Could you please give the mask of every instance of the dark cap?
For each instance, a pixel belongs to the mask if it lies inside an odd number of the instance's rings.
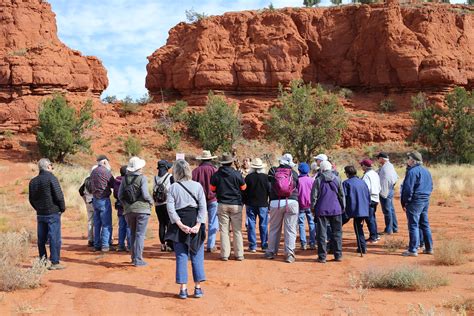
[[[380,152],[376,157],[377,158],[382,158],[387,159],[389,158],[388,154],[384,152]]]
[[[374,163],[369,159],[365,159],[361,161],[360,160],[360,165],[363,166],[370,167],[368,168],[372,167],[372,163]]]
[[[421,162],[422,162],[422,157],[421,153],[418,152],[418,151],[415,151],[407,153],[407,155],[410,159],[411,158],[416,161]]]
[[[123,165],[122,167],[121,165],[120,172],[121,176],[125,176],[127,172],[127,165]]]
[[[157,164],[157,169],[163,168],[163,167],[167,169],[170,169],[172,167],[172,163],[171,163],[166,160],[159,160]]]
[[[96,160],[98,162],[102,161],[103,160],[108,160],[108,161],[110,160],[106,157],[108,156],[103,155],[99,155]]]

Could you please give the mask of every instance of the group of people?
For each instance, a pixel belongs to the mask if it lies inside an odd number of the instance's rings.
[[[359,162],[364,174],[359,179],[356,167],[351,165],[343,167],[347,180],[342,181],[334,166],[325,154],[318,154],[311,166],[304,162],[295,165],[291,154],[284,154],[279,160],[279,165],[266,170],[266,164],[259,158],[245,158],[240,168],[234,168],[234,155],[224,154],[218,158],[219,168],[212,162],[218,157],[205,150],[196,159],[201,163],[193,170],[186,160],[178,159],[172,164],[165,160],[158,162],[152,190],[148,191],[148,181],[143,172],[146,162],[138,157],[132,157],[126,166],[120,167],[120,176],[114,178],[107,156],[101,155],[78,191],[86,203],[88,214],[88,244],[95,251],[107,252],[112,250],[112,205],[110,195],[114,194],[118,220],[118,251],[130,252],[132,265],[139,267],[147,265],[143,257],[145,234],[153,205],[158,216],[161,251],[174,251],[176,258],[176,283],[180,285],[179,298],[188,298],[188,275],[187,262],[191,261],[194,284],[194,298],[203,296],[201,282],[205,281],[204,252],[217,252],[216,235],[220,233],[220,260],[230,260],[232,251],[234,260],[244,261],[244,246],[242,233],[244,205],[246,213],[245,226],[247,230],[249,253],[256,253],[258,244],[256,229],[258,220],[260,247],[266,259],[274,259],[279,252],[281,235],[283,229],[285,262],[292,263],[296,261],[295,248],[298,233],[302,250],[317,249],[317,262],[326,263],[328,253],[333,254],[335,262],[342,261],[342,226],[352,219],[357,241],[357,251],[362,255],[367,252],[367,243],[378,243],[379,235],[397,233],[399,228],[393,203],[394,189],[399,178],[386,153],[382,152],[377,155],[380,170],[374,171],[374,162],[366,158]],[[40,174],[30,181],[29,192],[30,203],[37,212],[38,232],[38,246],[40,257],[46,258],[46,241],[50,243],[50,269],[64,269],[60,263],[61,231],[61,215],[66,209],[60,185],[53,173],[53,164],[43,157],[38,164]],[[423,253],[433,254],[433,244],[428,218],[429,201],[433,186],[430,172],[423,167],[422,156],[417,152],[409,152],[407,156],[407,170],[401,189],[401,203],[407,217],[410,242],[403,256],[418,256],[418,250],[424,246]],[[380,202],[386,226],[382,233],[377,231],[376,211]],[[369,236],[365,240],[364,223],[368,226]],[[309,241],[306,235],[306,222],[309,229]]]

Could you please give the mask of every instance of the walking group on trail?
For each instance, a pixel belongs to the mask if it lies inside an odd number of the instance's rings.
[[[130,253],[132,266],[138,267],[147,266],[143,253],[148,222],[153,205],[158,216],[161,251],[176,253],[176,283],[180,285],[179,298],[188,298],[188,261],[191,261],[194,285],[194,297],[198,298],[204,295],[200,284],[206,280],[204,265],[205,253],[217,253],[216,236],[220,233],[220,259],[244,261],[245,253],[242,231],[244,206],[246,215],[245,225],[248,239],[248,252],[256,254],[258,245],[267,259],[275,259],[281,249],[280,242],[283,229],[283,253],[285,262],[292,263],[297,260],[295,252],[298,234],[302,250],[316,250],[316,262],[326,263],[328,254],[333,254],[335,263],[343,260],[342,227],[352,219],[357,242],[357,252],[362,256],[368,252],[367,244],[378,243],[381,234],[391,235],[400,231],[393,203],[395,185],[399,179],[387,153],[381,152],[376,157],[380,167],[378,171],[374,170],[374,162],[368,158],[359,162],[364,174],[359,179],[355,165],[343,167],[347,180],[342,181],[334,165],[325,154],[318,154],[311,165],[304,162],[295,165],[292,155],[288,153],[280,157],[278,166],[268,166],[259,158],[244,158],[242,168],[234,168],[235,158],[230,154],[223,154],[218,160],[218,169],[212,161],[218,158],[205,149],[197,159],[201,163],[193,171],[187,161],[179,159],[172,164],[164,159],[157,162],[157,173],[153,179],[153,189],[149,191],[147,178],[143,173],[146,162],[138,157],[132,157],[126,166],[120,167],[120,176],[114,177],[107,156],[100,155],[78,191],[85,201],[88,217],[88,245],[93,251],[108,252],[112,250]],[[53,175],[53,164],[44,157],[38,162],[39,174],[29,183],[29,201],[37,213],[38,250],[41,258],[47,258],[46,245],[49,240],[50,251],[48,268],[53,271],[66,268],[60,263],[61,235],[61,215],[66,209],[64,198],[58,179]],[[429,200],[433,188],[431,175],[423,165],[422,156],[417,152],[409,152],[407,156],[407,169],[401,189],[401,204],[408,221],[409,245],[403,256],[418,256],[418,251],[433,255],[433,244],[428,217]],[[113,247],[112,205],[110,196],[113,192],[118,219],[118,247]],[[379,202],[384,216],[385,228],[381,233],[377,228],[376,213]],[[369,230],[365,239],[364,222]],[[257,220],[260,240],[257,240]],[[307,237],[305,221],[309,230]]]

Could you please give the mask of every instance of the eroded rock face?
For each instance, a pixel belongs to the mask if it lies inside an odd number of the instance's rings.
[[[356,5],[328,8],[291,8],[275,11],[256,11],[234,12],[208,18],[193,24],[180,23],[170,30],[167,44],[153,53],[148,59],[146,86],[153,95],[160,95],[165,91],[185,95],[205,93],[210,89],[220,90],[238,94],[258,94],[277,89],[278,84],[301,78],[308,82],[319,82],[347,87],[380,90],[388,88],[433,89],[454,85],[474,86],[474,10],[468,6],[428,5],[419,4],[400,7],[396,2],[385,5]]]
[[[37,120],[37,114],[40,102],[46,97],[58,92],[67,94],[68,99],[75,99],[78,104],[88,98],[98,99],[101,93],[108,85],[107,73],[100,60],[95,57],[84,56],[78,51],[70,49],[58,39],[55,16],[49,3],[42,0],[0,0],[0,131],[8,130],[12,132],[30,132]]]

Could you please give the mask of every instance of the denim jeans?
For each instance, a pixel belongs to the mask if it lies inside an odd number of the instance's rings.
[[[370,234],[369,239],[373,240],[377,240],[378,236],[376,219],[376,215],[375,215],[378,203],[376,202],[371,201],[369,207],[369,217],[366,217],[365,219],[368,227],[369,233]]]
[[[206,280],[205,276],[204,267],[204,242],[195,254],[189,251],[188,247],[185,243],[181,243],[177,242],[179,243],[174,243],[174,248],[176,259],[176,284],[188,284],[188,258],[190,257],[192,268],[193,278],[194,282],[202,282]]]
[[[356,235],[357,243],[357,248],[360,253],[361,250],[364,254],[365,253],[367,249],[365,237],[363,227],[363,223],[368,219],[365,217],[355,217],[357,218],[353,218],[353,223],[354,231]]]
[[[305,227],[305,218],[307,219],[309,228],[309,233],[310,245],[315,245],[316,243],[316,229],[313,216],[310,208],[306,209],[301,209],[299,215],[298,221],[300,238],[301,245],[305,245],[307,244]]]
[[[394,191],[393,186],[389,191],[387,198],[382,198],[384,197],[380,196],[380,203],[383,214],[384,214],[385,228],[384,232],[388,234],[394,233],[398,231],[398,223],[393,202]]]
[[[259,229],[262,249],[268,248],[268,207],[254,207],[246,204],[246,209],[247,221],[248,225],[247,230],[249,246],[249,250],[253,250],[257,248],[256,227],[256,221],[257,215],[259,220]]]
[[[409,238],[409,251],[415,253],[420,245],[420,230],[423,235],[425,249],[429,251],[433,249],[433,244],[431,231],[428,219],[429,200],[424,200],[420,201],[413,201],[406,205],[406,213],[408,222]]]
[[[327,253],[327,242],[326,244],[327,236],[327,227],[329,223],[332,231],[332,236],[330,240],[330,245],[336,259],[342,257],[342,215],[337,215],[335,216],[326,216],[316,217],[316,235],[318,250],[318,258],[322,259],[326,259]]]
[[[207,203],[208,221],[208,230],[207,249],[211,249],[215,247],[216,241],[216,236],[219,229],[219,223],[217,213],[218,204],[217,201],[213,201],[215,202]]]
[[[147,227],[148,221],[150,216],[149,214],[133,213],[129,213],[125,215],[126,217],[127,223],[130,229],[130,236],[131,246],[130,250],[131,254],[132,264],[136,266],[140,266],[147,265],[143,259],[143,255],[144,243]]]
[[[97,249],[109,249],[110,245],[111,238],[112,232],[112,211],[110,198],[99,199],[93,198],[94,214],[94,247]]]
[[[47,258],[46,243],[49,239],[50,251],[50,260],[52,264],[58,264],[60,259],[61,237],[61,214],[59,213],[48,215],[37,215],[37,242],[39,253],[39,258]]]
[[[130,230],[128,226],[124,215],[120,215],[122,216],[118,216],[119,222],[118,234],[118,238],[119,248],[125,249],[125,238],[127,241],[127,248],[131,248],[130,234]]]

